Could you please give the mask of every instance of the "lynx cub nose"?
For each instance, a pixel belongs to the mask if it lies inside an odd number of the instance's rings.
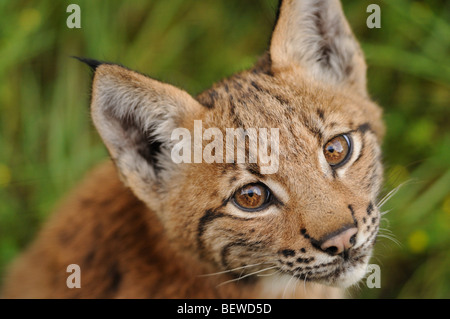
[[[356,234],[358,230],[356,227],[352,227],[343,231],[324,241],[320,246],[321,250],[328,253],[332,255],[338,255],[344,252],[349,250],[355,243],[356,238]]]

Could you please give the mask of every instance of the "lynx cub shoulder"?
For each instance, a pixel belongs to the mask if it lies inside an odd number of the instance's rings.
[[[61,206],[26,252],[12,264],[2,294],[8,298],[260,298],[292,297],[299,298],[339,297],[341,288],[357,283],[364,275],[378,231],[380,216],[376,201],[382,180],[380,145],[384,131],[381,109],[371,101],[366,89],[366,68],[363,54],[345,18],[339,0],[285,0],[280,3],[279,13],[268,50],[253,68],[223,80],[195,98],[179,88],[160,82],[118,65],[85,60],[94,70],[91,109],[92,119],[113,160],[93,170]],[[175,144],[180,142],[171,134],[179,128],[191,135],[192,146],[182,149],[193,157],[197,146],[204,154],[211,154],[216,161],[197,160],[176,162],[173,158]],[[228,142],[212,148],[213,132],[222,132],[224,141],[227,129],[238,129],[232,140],[244,137],[235,146],[245,151],[243,160],[239,161],[238,155],[224,159],[230,147]],[[81,288],[68,289],[66,266],[77,263],[81,270]],[[259,148],[264,146],[277,160],[276,172],[263,173],[265,163]],[[269,136],[262,129],[277,128],[275,144],[268,145]],[[195,126],[200,120],[202,125],[199,131]],[[201,140],[196,139],[197,133],[204,134]],[[257,137],[247,132],[260,132]]]

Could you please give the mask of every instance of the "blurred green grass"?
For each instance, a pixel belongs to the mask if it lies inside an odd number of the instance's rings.
[[[250,66],[267,47],[277,5],[276,0],[156,1],[30,1],[0,0],[0,278],[6,266],[31,240],[56,203],[93,165],[106,157],[106,152],[91,123],[88,110],[90,83],[88,70],[69,56],[82,56],[117,62],[183,88],[194,95],[209,87],[213,82]],[[450,298],[450,118],[450,1],[423,1],[370,1],[381,6],[381,29],[366,28],[366,2],[344,1],[344,10],[365,52],[369,66],[369,89],[374,100],[384,107],[387,132],[384,147],[386,170],[384,194],[406,182],[384,206],[383,231],[371,262],[381,265],[381,289],[369,289],[363,284],[349,292],[356,298]],[[72,2],[81,6],[81,29],[68,29],[66,8]],[[397,243],[385,237],[394,237]]]

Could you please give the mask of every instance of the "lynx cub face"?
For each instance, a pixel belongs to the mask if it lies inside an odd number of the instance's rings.
[[[358,281],[364,274],[377,234],[380,214],[375,204],[382,177],[382,165],[380,161],[380,143],[383,133],[380,108],[369,99],[366,89],[366,68],[362,52],[345,19],[339,1],[282,1],[268,54],[254,68],[225,79],[194,99],[185,92],[116,65],[104,64],[97,65],[93,84],[92,117],[124,181],[161,219],[168,235],[176,247],[210,264],[218,271],[229,271],[238,277],[269,269],[305,280],[346,287]],[[217,128],[225,134],[226,128],[279,128],[278,171],[272,174],[262,174],[258,154],[252,154],[258,159],[257,163],[174,163],[170,155],[174,145],[171,135],[174,129],[182,127],[194,134],[194,120],[202,120],[203,133],[207,128]],[[251,154],[248,141],[243,147]],[[210,142],[203,140],[203,148]]]
[[[180,89],[117,65],[81,59],[94,69],[91,109],[93,121],[108,150],[122,181],[131,191],[125,188],[108,165],[93,173],[69,198],[25,254],[13,265],[5,291],[6,297],[163,298],[270,298],[283,296],[291,280],[309,286],[309,282],[344,287],[354,284],[364,275],[379,228],[380,213],[376,204],[382,177],[380,145],[384,131],[381,109],[371,101],[366,90],[366,69],[363,54],[346,21],[339,0],[283,0],[268,51],[253,68],[223,80],[195,98]],[[82,270],[82,288],[70,290],[66,284],[68,264],[78,264]],[[322,297],[335,290],[314,284],[311,289],[292,293],[299,297]],[[326,293],[314,294],[315,286]],[[174,154],[188,160],[174,160]]]

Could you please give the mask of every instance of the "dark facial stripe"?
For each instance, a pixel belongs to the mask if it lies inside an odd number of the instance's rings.
[[[323,122],[324,119],[324,111],[321,109],[317,109],[316,112],[319,117]]]
[[[369,123],[365,122],[367,123],[364,123],[358,126],[357,130],[361,132],[363,134],[364,134],[368,131],[369,131],[373,132],[371,127]]]
[[[254,81],[250,81],[252,82],[250,83],[257,91],[261,93],[266,94],[277,100],[280,104],[285,105],[289,105],[289,104],[288,100],[284,99],[283,97],[279,95],[275,95],[271,92],[265,88],[264,88],[259,84]]]
[[[215,220],[219,218],[229,218],[237,220],[246,221],[247,219],[223,213],[218,211],[219,207],[215,209],[210,209],[205,211],[204,215],[200,218],[199,223],[197,227],[197,243],[200,254],[203,258],[205,246],[203,240],[203,235],[205,231],[207,226]],[[225,206],[228,201],[224,199],[224,202],[221,207]]]
[[[247,171],[261,179],[264,178],[264,175],[260,173],[260,168],[257,163],[248,163],[246,167]]]
[[[352,218],[353,218],[355,228],[356,227],[358,227],[358,222],[355,216],[355,212],[352,205],[349,204],[348,207],[351,213]]]
[[[218,212],[214,210],[207,210],[199,221],[199,223],[197,229],[197,242],[199,250],[202,253],[204,249],[204,244],[202,238],[206,226],[214,220],[225,216],[225,214]]]
[[[239,128],[243,128],[244,126],[241,120],[237,114],[236,115],[236,110],[234,102],[234,98],[231,94],[229,97],[229,107],[230,117],[235,125],[235,126]]]
[[[269,93],[265,90],[258,84],[254,81],[251,81],[251,85],[258,91],[264,93]]]
[[[322,145],[323,143],[323,135],[321,130],[312,123],[311,122],[309,118],[308,118],[306,114],[302,114],[302,123],[306,129],[307,128],[310,131],[312,135],[316,137],[319,143],[319,145]]]
[[[241,238],[237,240],[227,244],[222,248],[221,253],[221,261],[222,265],[225,269],[229,269],[229,264],[227,260],[229,255],[232,248],[237,247],[243,247],[247,248],[252,251],[258,250],[261,246],[261,242],[260,241],[256,242],[251,242],[245,239]]]
[[[221,263],[225,270],[229,268],[227,260],[227,257],[231,248],[237,246],[244,246],[246,245],[245,240],[241,239],[240,240],[229,243],[224,246],[221,251]]]
[[[214,90],[212,90],[208,92],[209,99],[209,103],[205,104],[207,105],[204,105],[211,109],[214,108],[215,102],[218,97],[218,92]]]

